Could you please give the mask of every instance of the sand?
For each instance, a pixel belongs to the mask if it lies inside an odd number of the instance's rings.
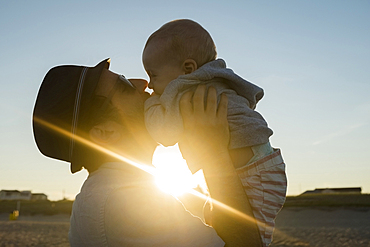
[[[45,246],[54,246],[65,247],[69,246],[68,238],[69,220],[69,215],[43,216],[21,216],[15,221],[8,221],[8,215],[1,215],[0,220],[0,247],[12,247],[35,246],[40,247]]]
[[[276,227],[272,247],[329,247],[333,246],[338,247],[342,246],[359,247],[370,247],[370,208],[284,208],[280,213],[276,221]],[[8,215],[0,215],[0,247],[37,246],[69,246],[68,239],[69,219],[69,215],[43,216],[21,216],[15,221],[8,221]]]
[[[343,246],[354,247],[370,247],[370,208],[284,208],[279,214],[276,220],[276,227],[272,247],[304,246],[319,247]]]

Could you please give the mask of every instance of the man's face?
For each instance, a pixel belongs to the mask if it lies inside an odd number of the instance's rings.
[[[110,102],[118,111],[122,121],[118,123],[112,120],[107,119],[105,122],[93,127],[90,134],[95,138],[95,142],[101,145],[107,146],[119,154],[135,161],[150,164],[152,156],[157,144],[151,137],[146,128],[144,118],[144,102],[150,97],[149,93],[144,91],[148,84],[146,80],[140,79],[130,79],[129,81],[133,84],[135,89],[128,85],[123,81],[119,79],[119,75],[108,70],[104,69],[102,73],[98,84],[95,90],[95,95],[106,97],[108,101],[111,96]]]
[[[104,69],[101,75],[100,80],[96,89],[95,94],[107,97],[113,90],[115,90],[111,102],[119,111],[121,116],[124,121],[125,125],[130,126],[136,125],[136,128],[141,128],[145,127],[144,116],[144,102],[150,97],[149,93],[144,91],[148,84],[146,80],[140,79],[130,79],[130,81],[134,86],[136,88],[131,88],[123,82],[117,79],[119,75],[108,70]],[[116,82],[118,84],[115,88]]]
[[[181,63],[176,62],[172,59],[168,59],[168,53],[166,45],[162,42],[154,40],[149,42],[146,48],[144,49],[142,58],[144,67],[150,79],[149,88],[153,89],[156,94],[161,95],[168,84],[179,76],[185,74],[181,67]]]

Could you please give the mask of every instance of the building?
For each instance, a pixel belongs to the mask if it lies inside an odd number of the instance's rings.
[[[31,200],[32,193],[30,192],[32,191],[27,191],[9,190],[1,190],[0,193],[0,200]]]
[[[47,196],[45,194],[37,193],[31,193],[31,191],[27,191],[9,190],[1,190],[0,193],[0,200],[47,200]]]
[[[362,187],[348,187],[346,188],[318,188],[314,190],[309,190],[302,193],[302,195],[313,194],[361,194],[362,189],[360,188]]]
[[[46,200],[47,200],[47,195],[43,193],[32,193],[31,200],[35,201]]]

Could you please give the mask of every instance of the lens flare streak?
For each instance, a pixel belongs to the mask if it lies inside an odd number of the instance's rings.
[[[156,177],[156,170],[154,167],[144,164],[140,164],[120,155],[117,154],[88,140],[79,136],[74,135],[73,138],[77,141],[92,148],[105,153],[124,162],[144,171]],[[256,219],[237,210],[219,201],[212,199],[212,203],[217,205],[234,214],[241,218],[251,222],[256,222]],[[34,121],[45,126],[46,127],[72,138],[72,134],[70,132],[63,129],[55,125],[43,120],[39,118],[34,117]],[[193,189],[191,189],[185,192],[190,193],[194,195],[203,199],[207,200],[207,196]]]

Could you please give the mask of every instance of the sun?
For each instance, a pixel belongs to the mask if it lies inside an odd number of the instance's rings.
[[[153,157],[153,164],[156,168],[156,182],[158,186],[161,190],[174,195],[179,196],[184,193],[192,189],[197,187],[198,185],[202,186],[204,183],[204,179],[203,174],[201,171],[194,174],[191,173],[187,166],[186,161],[182,157],[177,145],[170,147],[165,147],[161,146],[157,147]]]

